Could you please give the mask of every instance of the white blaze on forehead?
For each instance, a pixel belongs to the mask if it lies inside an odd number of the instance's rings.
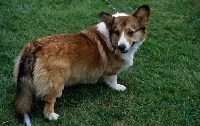
[[[130,46],[128,41],[126,39],[124,33],[125,35],[124,31],[124,29],[121,34],[121,36],[118,42],[118,46],[122,44],[124,44],[126,46],[125,50],[129,50]]]
[[[124,16],[128,16],[128,14],[122,13],[118,13],[111,15],[114,17]]]

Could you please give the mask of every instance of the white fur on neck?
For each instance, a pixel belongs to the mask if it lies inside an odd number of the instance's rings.
[[[130,51],[126,53],[122,54],[122,59],[124,59],[125,63],[123,67],[120,71],[121,72],[125,70],[131,66],[133,65],[133,61],[135,52],[137,51],[140,45],[142,45],[142,44],[144,40],[140,42],[136,42],[133,47],[131,47]]]
[[[97,31],[98,31],[103,34],[106,38],[109,43],[110,41],[110,35],[108,29],[107,30],[106,26],[104,22],[99,22],[101,23],[97,24]]]

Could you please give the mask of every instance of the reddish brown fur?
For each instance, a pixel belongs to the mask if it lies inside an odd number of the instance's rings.
[[[49,117],[51,113],[54,113],[54,106],[57,97],[61,95],[65,85],[69,85],[81,83],[95,83],[103,76],[111,76],[116,75],[123,69],[124,65],[126,65],[121,53],[117,48],[117,43],[120,37],[112,33],[116,30],[120,30],[125,29],[127,33],[130,30],[134,31],[141,27],[146,27],[148,19],[143,19],[144,14],[142,10],[142,12],[138,12],[133,16],[121,17],[115,18],[109,15],[103,13],[100,15],[102,19],[105,23],[107,28],[110,32],[111,37],[110,37],[112,45],[110,45],[105,36],[97,30],[97,25],[94,26],[77,34],[65,34],[53,36],[49,36],[37,39],[36,41],[27,43],[22,50],[17,60],[15,67],[14,75],[16,80],[18,84],[18,90],[16,96],[16,108],[19,114],[22,115],[25,113],[30,113],[31,104],[34,96],[41,96],[45,102],[44,113],[45,117]],[[145,31],[141,30],[132,36],[125,35],[128,41],[133,41],[134,38],[138,41],[142,41],[146,35]]]
[[[118,73],[123,64],[123,60],[117,55],[121,54],[116,54],[111,51],[104,42],[100,34],[96,30],[96,26],[89,29],[78,34],[72,35],[61,35],[44,37],[37,40],[33,42],[27,44],[24,48],[21,53],[21,58],[25,53],[26,49],[28,49],[35,53],[37,58],[35,66],[34,75],[34,79],[33,83],[36,90],[36,95],[41,95],[46,103],[44,110],[45,116],[53,112],[54,112],[53,108],[55,101],[56,97],[57,97],[61,94],[65,84],[70,85],[76,83],[96,83],[102,75],[114,75]]]

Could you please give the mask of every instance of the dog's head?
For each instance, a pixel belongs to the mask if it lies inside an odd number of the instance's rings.
[[[112,46],[116,49],[117,49],[122,53],[126,53],[137,43],[141,43],[145,40],[146,34],[146,28],[150,14],[150,9],[148,5],[143,5],[132,15],[125,14],[123,13],[119,13],[112,15],[111,15],[107,13],[100,13],[100,18],[102,19],[106,26],[106,28],[109,32],[110,42],[111,40]]]

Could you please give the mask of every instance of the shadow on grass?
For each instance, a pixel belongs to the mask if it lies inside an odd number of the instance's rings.
[[[55,112],[62,111],[61,109],[74,108],[81,106],[82,103],[89,103],[93,102],[97,99],[102,99],[100,98],[106,97],[107,93],[106,95],[107,90],[112,90],[105,84],[100,83],[96,84],[84,84],[76,85],[65,87],[62,93],[62,96],[56,99],[57,100],[55,104]],[[37,116],[37,118],[41,118],[45,117],[43,116],[44,102],[40,99],[42,98],[37,98],[34,102],[32,106],[32,115],[34,119],[34,116]],[[48,121],[47,119],[46,121]]]

